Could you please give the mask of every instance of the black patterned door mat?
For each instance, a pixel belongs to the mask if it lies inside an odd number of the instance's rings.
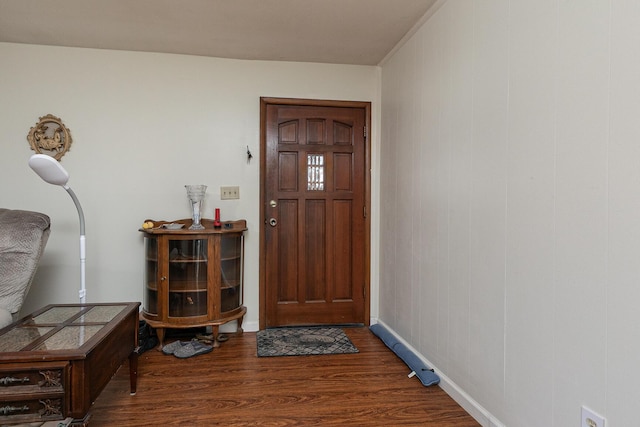
[[[320,355],[354,353],[358,353],[358,350],[352,343],[341,328],[333,327],[306,327],[302,328],[298,327],[293,328],[288,327],[286,328],[275,328],[263,330],[257,332],[257,354],[259,357],[282,356],[315,355]]]

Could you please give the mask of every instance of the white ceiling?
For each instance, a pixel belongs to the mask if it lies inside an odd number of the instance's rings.
[[[426,13],[437,0],[0,0],[0,42],[7,42],[76,47],[185,54],[227,58],[372,65],[377,65]]]

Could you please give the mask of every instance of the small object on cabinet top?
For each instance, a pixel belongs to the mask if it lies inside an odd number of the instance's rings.
[[[163,228],[170,230],[175,230],[180,229],[184,227],[184,224],[176,223],[170,223],[162,225]]]

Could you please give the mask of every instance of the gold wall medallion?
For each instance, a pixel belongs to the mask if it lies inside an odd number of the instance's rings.
[[[70,131],[65,127],[60,118],[49,114],[39,118],[39,122],[35,126],[30,129],[27,139],[31,147],[36,153],[43,154],[47,154],[59,161],[62,157],[70,148],[72,141]]]

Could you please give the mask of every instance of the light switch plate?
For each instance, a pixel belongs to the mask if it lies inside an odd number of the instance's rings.
[[[220,194],[221,200],[238,199],[239,199],[239,187],[237,186],[221,186],[220,189]]]

